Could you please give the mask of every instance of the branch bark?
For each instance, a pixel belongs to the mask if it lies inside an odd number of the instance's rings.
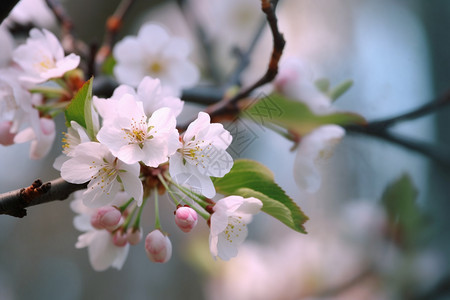
[[[0,195],[0,215],[8,215],[21,218],[27,215],[26,208],[32,206],[58,200],[65,200],[75,191],[83,189],[87,187],[87,183],[83,184],[74,184],[66,182],[62,178],[58,178],[49,182],[43,183],[38,179],[33,184],[28,187],[5,193]]]

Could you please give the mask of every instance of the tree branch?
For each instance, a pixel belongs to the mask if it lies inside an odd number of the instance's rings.
[[[239,111],[238,104],[237,106],[238,101],[250,95],[254,90],[263,85],[272,81],[278,73],[278,64],[284,49],[285,41],[283,36],[278,29],[278,21],[275,12],[278,1],[276,0],[271,1],[269,0],[261,0],[262,6],[262,11],[266,14],[266,18],[271,30],[273,38],[273,48],[271,58],[265,74],[253,84],[246,88],[242,89],[234,96],[230,98],[224,98],[219,102],[206,108],[205,111],[213,118],[219,115],[225,115],[229,114],[236,115]]]
[[[96,69],[96,73],[98,73],[106,59],[111,53],[113,47],[116,41],[117,32],[118,33],[122,26],[123,20],[127,12],[128,12],[135,0],[122,0],[119,4],[114,13],[107,19],[106,24],[106,30],[103,43],[96,55],[95,60]]]
[[[8,215],[21,218],[27,215],[26,207],[32,206],[58,200],[64,200],[69,197],[70,194],[76,191],[87,187],[87,183],[83,184],[75,184],[69,183],[60,178],[43,184],[41,180],[36,180],[33,184],[28,187],[0,194],[0,215]]]

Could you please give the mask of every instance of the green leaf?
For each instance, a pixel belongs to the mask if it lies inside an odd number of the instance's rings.
[[[418,192],[411,179],[408,174],[403,174],[401,177],[389,185],[385,190],[382,197],[382,202],[386,210],[388,217],[392,224],[396,226],[398,232],[396,233],[402,235],[402,240],[409,245],[415,241],[419,231],[425,223],[425,219],[423,214],[417,205],[416,200]]]
[[[65,110],[66,126],[70,128],[70,122],[75,121],[86,129],[89,137],[93,138],[95,136],[92,118],[92,86],[93,78],[91,78],[80,88]]]
[[[322,93],[327,94],[329,91],[330,86],[330,82],[329,80],[325,78],[322,78],[315,81],[315,85]]]
[[[353,82],[352,80],[349,80],[345,81],[340,84],[332,90],[328,92],[327,93],[330,98],[334,101],[338,99],[340,97],[346,92],[353,86]]]
[[[254,197],[260,199],[263,203],[262,211],[272,216],[291,228],[302,233],[306,233],[303,224],[309,219],[291,198],[287,196],[283,189],[277,185],[274,181],[273,173],[266,167],[258,162],[244,159],[240,159],[235,161],[232,169],[223,178],[214,178],[214,184],[217,192],[227,196],[232,195],[237,195],[245,197]]]
[[[113,71],[116,64],[116,62],[115,58],[111,55],[109,55],[104,62],[102,66],[102,70],[105,75],[113,75]]]
[[[365,124],[366,120],[361,116],[355,113],[345,112],[337,112],[326,115],[316,115],[311,111],[307,105],[299,101],[289,99],[277,93],[273,93],[268,96],[263,98],[243,111],[243,116],[263,125],[268,123],[272,123],[293,131],[301,135],[305,135],[320,126],[327,124],[336,124],[342,126],[354,124]]]

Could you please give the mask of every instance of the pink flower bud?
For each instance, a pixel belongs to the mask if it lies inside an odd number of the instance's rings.
[[[11,133],[10,131],[12,126],[12,122],[8,121],[3,121],[5,122],[0,122],[0,144],[6,146],[14,144],[14,140],[15,134]]]
[[[168,237],[162,233],[158,228],[147,235],[145,242],[145,248],[147,255],[152,262],[156,262],[163,263],[167,262],[171,258],[172,250],[172,246],[170,241]]]
[[[184,232],[189,232],[196,226],[198,219],[198,218],[197,214],[195,210],[187,206],[183,206],[185,207],[180,207],[176,210],[175,215],[175,222],[180,229]]]
[[[91,216],[91,223],[94,228],[112,230],[116,228],[119,223],[121,219],[121,213],[117,208],[110,206],[105,206],[97,209],[95,213]]]
[[[117,247],[121,247],[125,246],[128,242],[127,239],[127,235],[122,232],[122,230],[119,230],[115,232],[113,236],[113,244],[117,246]]]
[[[127,233],[127,240],[131,245],[135,245],[139,243],[143,237],[142,230],[138,229],[130,228],[128,228]]]

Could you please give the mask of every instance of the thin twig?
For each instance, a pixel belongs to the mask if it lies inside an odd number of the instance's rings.
[[[58,200],[65,200],[74,192],[86,188],[87,184],[75,184],[69,183],[60,178],[43,184],[40,180],[36,180],[33,184],[28,187],[0,194],[0,215],[3,214],[21,218],[27,215],[26,208],[28,207]]]
[[[106,24],[106,30],[104,38],[103,43],[96,55],[95,59],[97,74],[106,59],[111,53],[113,47],[116,41],[117,34],[122,26],[124,17],[131,7],[135,0],[122,0],[119,4],[114,13],[107,19]]]
[[[214,45],[212,44],[210,39],[207,35],[202,25],[198,20],[198,19],[192,12],[192,10],[186,0],[176,0],[177,3],[187,23],[193,28],[199,42],[202,48],[202,53],[205,60],[205,65],[207,76],[212,79],[215,84],[220,84],[222,80],[222,75],[213,54],[215,53]]]
[[[357,125],[345,126],[346,130],[350,132],[356,133],[360,133],[378,138],[398,145],[426,156],[433,160],[437,163],[447,168],[450,168],[450,160],[447,152],[440,151],[433,145],[427,143],[402,136],[394,134],[386,130],[376,130],[378,129],[370,126],[370,122],[368,127]]]
[[[62,44],[65,51],[69,53],[74,52],[86,57],[88,53],[88,49],[87,45],[83,42],[76,39],[74,31],[74,25],[72,20],[64,8],[58,0],[46,0],[47,5],[53,13],[56,18],[61,26]]]

